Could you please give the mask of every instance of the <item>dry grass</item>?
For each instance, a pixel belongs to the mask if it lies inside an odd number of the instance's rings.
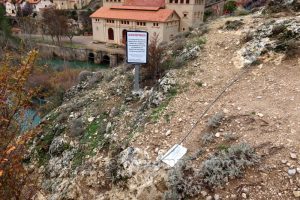
[[[50,79],[50,83],[53,88],[61,88],[65,90],[67,90],[78,83],[78,78],[77,78],[81,70],[80,69],[76,69],[66,68],[61,71],[54,73],[54,77],[53,75]]]

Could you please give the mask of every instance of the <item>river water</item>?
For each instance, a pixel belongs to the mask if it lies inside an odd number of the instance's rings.
[[[96,64],[87,62],[75,61],[67,61],[59,59],[51,59],[47,60],[45,59],[41,59],[37,61],[38,65],[43,66],[41,65],[46,65],[50,67],[58,70],[62,68],[74,68],[78,69],[94,71],[109,68],[109,64]],[[25,113],[23,117],[20,121],[21,126],[21,130],[24,132],[29,130],[39,125],[42,119],[41,118],[37,111],[31,108],[26,110],[25,109]]]

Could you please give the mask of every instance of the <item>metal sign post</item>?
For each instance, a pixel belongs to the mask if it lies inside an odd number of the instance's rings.
[[[136,64],[135,67],[134,82],[134,91],[137,92],[140,90],[139,78],[140,72],[140,65]]]
[[[146,64],[148,60],[148,32],[142,31],[128,31],[126,37],[127,35],[126,42],[126,47],[127,63],[129,64],[133,64],[135,67],[134,88],[134,92],[138,92],[140,89],[139,83],[140,75],[140,70],[141,64]]]

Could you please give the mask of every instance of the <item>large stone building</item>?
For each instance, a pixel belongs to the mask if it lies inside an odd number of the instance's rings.
[[[200,25],[203,21],[204,8],[205,4],[205,0],[126,0],[105,0],[102,7],[91,15],[93,28],[93,40],[107,43],[122,44],[126,43],[126,32],[129,30],[140,30],[149,32],[150,37],[157,34],[161,43],[162,41],[169,42],[174,36],[180,32],[188,31],[190,27],[195,27]]]

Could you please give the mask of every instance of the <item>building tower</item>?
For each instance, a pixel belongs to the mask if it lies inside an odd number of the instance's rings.
[[[181,18],[180,25],[180,31],[188,31],[190,26],[191,27],[196,27],[203,23],[203,18],[205,6],[205,0],[166,0],[165,5],[166,3],[166,8],[169,9],[175,10],[180,17]]]

